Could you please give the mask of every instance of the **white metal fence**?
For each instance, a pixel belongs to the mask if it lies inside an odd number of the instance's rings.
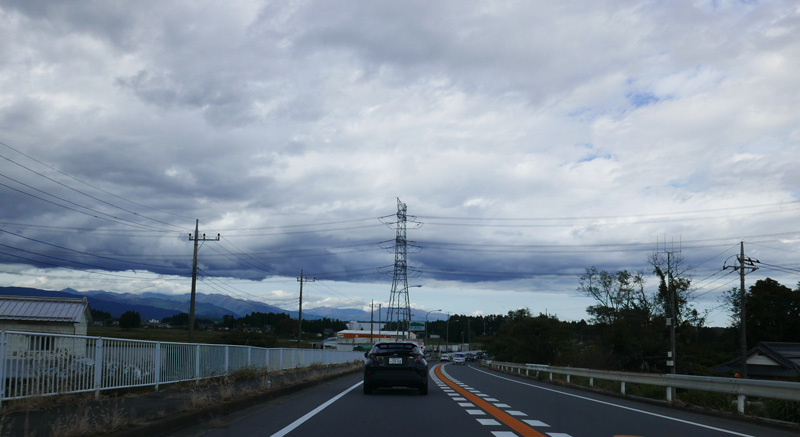
[[[626,388],[625,384],[630,383],[666,387],[665,399],[671,402],[674,397],[674,390],[680,388],[729,394],[737,396],[739,413],[744,415],[746,397],[753,397],[794,401],[800,401],[800,383],[794,382],[730,378],[669,374],[653,374],[605,371],[589,369],[551,366],[535,364],[519,364],[486,360],[487,366],[503,371],[507,371],[528,376],[537,376],[541,373],[548,373],[551,381],[554,374],[565,375],[569,384],[571,376],[576,376],[589,378],[589,384],[593,387],[595,379],[620,382],[620,392],[625,395]]]
[[[156,390],[163,384],[225,376],[242,369],[251,368],[272,371],[305,367],[316,364],[324,365],[345,363],[363,360],[363,353],[314,349],[264,348],[244,346],[145,341],[109,338],[36,333],[0,331],[0,401],[40,396],[87,392],[98,393],[102,390],[146,386],[154,386]]]

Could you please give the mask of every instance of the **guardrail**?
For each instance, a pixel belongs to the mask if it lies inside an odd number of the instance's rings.
[[[9,331],[0,331],[0,407],[4,400],[95,391],[96,396],[103,390],[147,386],[154,386],[157,391],[160,385],[225,376],[242,369],[253,368],[259,370],[273,371],[320,365],[339,364],[363,360],[363,353],[314,349],[264,348],[244,346],[164,342]]]
[[[754,397],[785,400],[790,401],[800,401],[800,383],[793,382],[731,378],[712,377],[672,374],[650,374],[627,372],[617,372],[533,364],[520,364],[485,360],[486,365],[497,370],[515,372],[520,375],[524,372],[526,376],[531,376],[531,372],[536,372],[537,378],[540,372],[549,373],[549,379],[553,380],[553,374],[565,375],[568,384],[572,376],[589,378],[589,385],[594,386],[594,379],[615,381],[620,383],[620,390],[623,395],[626,389],[625,384],[630,383],[666,387],[666,400],[672,402],[675,396],[675,389],[688,389],[706,391],[736,395],[738,400],[738,412],[744,415],[746,396]]]

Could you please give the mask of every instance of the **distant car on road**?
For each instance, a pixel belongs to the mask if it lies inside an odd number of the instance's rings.
[[[465,365],[466,359],[465,355],[462,353],[455,353],[453,356],[453,364],[458,364]]]
[[[376,389],[382,387],[404,387],[417,388],[421,395],[428,395],[428,364],[418,345],[408,342],[379,342],[369,351],[365,353],[365,358],[363,390],[364,394],[370,394]]]
[[[450,355],[448,354],[442,354],[440,358],[440,361],[450,361]]]
[[[476,355],[472,353],[467,353],[465,357],[466,361],[470,361],[474,362],[476,359]]]

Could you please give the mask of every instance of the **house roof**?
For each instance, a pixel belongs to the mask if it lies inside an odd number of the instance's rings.
[[[778,366],[771,366],[755,365],[748,362],[748,375],[752,372],[761,376],[780,377],[795,377],[800,376],[800,343],[764,342],[760,342],[758,345],[749,350],[746,356],[748,361],[753,357],[758,355],[766,357],[775,362]],[[736,358],[725,363],[713,367],[714,371],[720,373],[727,373],[737,371],[741,366],[741,358]]]
[[[14,296],[0,296],[0,321],[31,321],[77,323],[85,316],[86,320],[92,320],[87,299],[83,298],[70,299],[61,298],[24,297]]]

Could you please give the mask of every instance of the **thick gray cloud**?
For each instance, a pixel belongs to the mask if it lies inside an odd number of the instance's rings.
[[[798,279],[791,260],[798,251],[798,118],[797,114],[800,10],[791,2],[539,2],[226,2],[8,2],[0,5],[0,155],[2,205],[0,242],[6,282],[44,287],[105,288],[114,291],[185,290],[195,218],[208,235],[223,234],[222,241],[203,244],[201,261],[206,290],[290,303],[293,276],[301,269],[322,279],[317,296],[319,304],[359,304],[388,297],[393,255],[395,201],[399,196],[422,227],[409,225],[411,280],[426,284],[413,304],[434,309],[451,304],[453,312],[502,312],[519,307],[562,309],[564,317],[579,318],[587,302],[574,295],[578,275],[587,267],[648,271],[647,254],[665,246],[682,248],[704,306],[720,321],[717,296],[734,285],[721,267],[745,240],[752,255],[778,268],[762,268],[752,278],[771,276],[792,287]]]

